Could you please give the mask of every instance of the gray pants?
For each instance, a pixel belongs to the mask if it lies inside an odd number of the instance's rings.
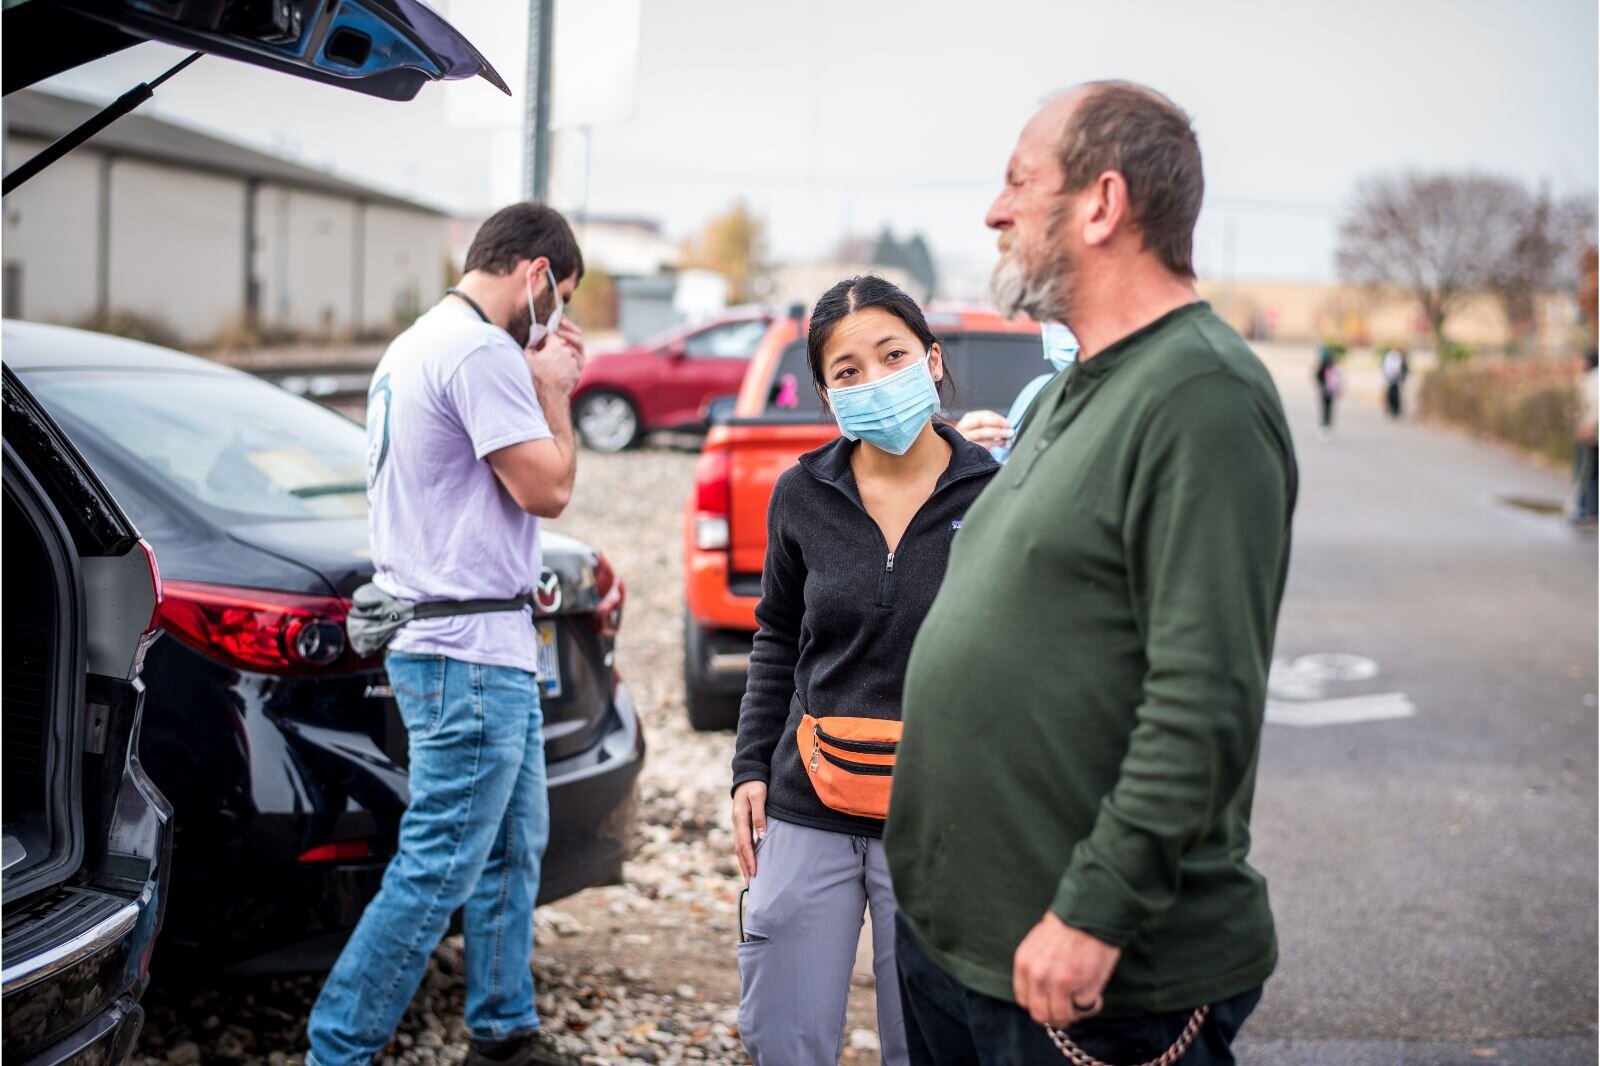
[[[743,921],[745,938],[737,947],[742,987],[738,1022],[743,1041],[756,1066],[815,1066],[838,1062],[842,1051],[851,978],[866,907],[871,907],[874,969],[882,1060],[888,1066],[909,1064],[894,952],[896,904],[881,840],[814,829],[769,818],[767,833],[757,846],[757,874],[750,882]]]

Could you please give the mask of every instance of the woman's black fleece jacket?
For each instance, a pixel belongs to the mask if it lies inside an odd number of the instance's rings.
[[[777,480],[768,508],[768,544],[747,687],[741,706],[733,764],[734,787],[752,779],[768,783],[766,814],[812,828],[880,838],[882,821],[837,812],[819,801],[800,756],[796,732],[805,713],[900,720],[903,682],[913,641],[942,583],[950,547],[967,509],[1000,468],[985,449],[967,441],[948,425],[935,426],[954,449],[934,491],[913,518],[892,556],[877,524],[863,506],[849,462],[856,444],[843,437],[804,456]]]

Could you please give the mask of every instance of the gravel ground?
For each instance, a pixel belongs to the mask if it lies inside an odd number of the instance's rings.
[[[583,453],[575,502],[555,528],[603,548],[628,585],[628,596],[617,661],[646,723],[649,751],[641,779],[637,849],[621,885],[589,890],[538,911],[535,973],[541,1016],[566,1049],[590,1063],[748,1063],[737,1034],[737,902],[741,884],[727,821],[731,734],[696,734],[685,724],[681,684],[682,624],[681,509],[693,483],[694,453],[680,443],[611,456]],[[306,1015],[320,985],[318,978],[230,983],[203,989],[181,987],[158,969],[145,1001],[148,1017],[134,1061],[143,1064],[247,1063],[286,1066],[302,1061]],[[377,1060],[384,1064],[455,1064],[466,1057],[461,939],[451,937],[436,951],[421,990],[390,1047]],[[879,1061],[869,956],[861,956],[854,981],[843,1062],[871,1066]]]

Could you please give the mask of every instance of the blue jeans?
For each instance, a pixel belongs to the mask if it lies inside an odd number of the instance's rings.
[[[464,908],[467,1025],[474,1039],[494,1040],[539,1028],[530,966],[533,944],[533,912],[549,825],[539,690],[533,674],[512,668],[478,665],[444,657],[390,653],[387,670],[410,741],[410,803],[400,825],[398,851],[385,873],[379,894],[371,901],[322,989],[308,1022],[309,1066],[367,1066],[390,1039],[423,978],[429,958],[458,908]]]
[[[1068,1061],[1051,1040],[1046,1029],[1015,1004],[971,991],[954,979],[926,954],[903,916],[896,915],[896,954],[911,1063],[917,1066],[1050,1066]],[[1095,1017],[1072,1026],[1067,1033],[1084,1052],[1109,1064],[1144,1062],[1160,1057],[1180,1036],[1193,1011],[1185,1010],[1167,1014],[1112,1018]],[[1260,987],[1214,1004],[1195,1041],[1178,1062],[1179,1066],[1231,1066],[1235,1061],[1230,1048],[1241,1026],[1261,999]]]

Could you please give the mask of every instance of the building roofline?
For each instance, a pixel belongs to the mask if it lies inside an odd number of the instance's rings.
[[[441,217],[451,214],[442,208],[339,177],[166,119],[135,113],[118,120],[77,149],[188,169],[241,180],[250,180]],[[94,115],[102,105],[29,88],[5,96],[3,104],[8,135],[53,141]]]

